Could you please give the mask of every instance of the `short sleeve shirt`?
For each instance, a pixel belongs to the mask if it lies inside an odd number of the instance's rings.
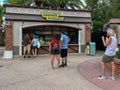
[[[68,44],[69,38],[67,35],[62,35],[61,38],[62,44],[61,45],[61,49],[67,49],[68,48]]]
[[[24,37],[23,40],[23,45],[25,46],[30,44],[30,38],[28,37]]]

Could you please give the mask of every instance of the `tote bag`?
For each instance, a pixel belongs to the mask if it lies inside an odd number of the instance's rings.
[[[41,45],[39,41],[38,42],[37,48],[40,48]]]

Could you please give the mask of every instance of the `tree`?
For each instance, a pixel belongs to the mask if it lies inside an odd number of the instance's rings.
[[[32,0],[8,0],[10,4],[17,5],[21,5],[25,6],[30,4],[34,1]]]
[[[80,8],[84,6],[82,2],[80,1],[82,0],[34,0],[37,6],[47,7],[58,8],[68,8],[68,7],[72,9],[82,9]],[[39,3],[39,4],[38,5],[38,3]]]
[[[98,21],[103,22],[103,24],[107,22],[110,18],[115,17],[116,17],[120,16],[120,3],[119,5],[120,1],[120,0],[86,0],[86,5],[84,9],[88,10],[92,10],[92,13],[93,25],[100,24],[98,23],[94,23],[97,22],[95,21],[100,22]],[[103,26],[102,24],[101,29]],[[95,29],[96,29],[97,28],[92,28]],[[93,27],[95,27],[94,25]],[[93,30],[95,31],[97,30]],[[99,32],[99,29],[98,30]]]
[[[110,0],[110,6],[108,7],[110,7],[108,11],[108,14],[112,17],[116,17],[120,16],[120,0]]]
[[[98,20],[94,20],[93,26],[94,28],[94,32],[102,31],[101,30],[102,28],[100,27],[103,27],[104,23],[102,21]]]
[[[111,17],[120,16],[120,3],[119,5],[120,1],[120,0],[86,0],[87,5],[86,5],[85,9],[90,10],[92,10],[92,18],[94,19],[96,19],[99,20],[97,19],[101,20],[101,19],[105,22],[109,20]]]
[[[2,17],[5,11],[4,10],[2,6],[0,6],[0,23],[2,23]]]
[[[59,8],[65,8],[69,9],[67,8],[76,9],[82,9],[83,5],[84,6],[82,2],[80,1],[82,0],[9,0],[10,3],[14,5],[23,5],[24,6],[29,5],[33,3],[35,3],[36,6],[43,7]]]

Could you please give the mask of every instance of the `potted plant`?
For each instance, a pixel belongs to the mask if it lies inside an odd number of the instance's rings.
[[[116,50],[115,62],[116,66],[115,73],[116,75],[120,76],[120,50],[118,50],[117,52]]]
[[[120,51],[117,51],[116,54],[116,58],[120,59]]]

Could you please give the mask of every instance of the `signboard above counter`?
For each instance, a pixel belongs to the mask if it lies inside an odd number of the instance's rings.
[[[64,17],[60,17],[60,14],[55,12],[42,12],[42,17],[46,19],[46,20],[57,21],[64,21]]]

